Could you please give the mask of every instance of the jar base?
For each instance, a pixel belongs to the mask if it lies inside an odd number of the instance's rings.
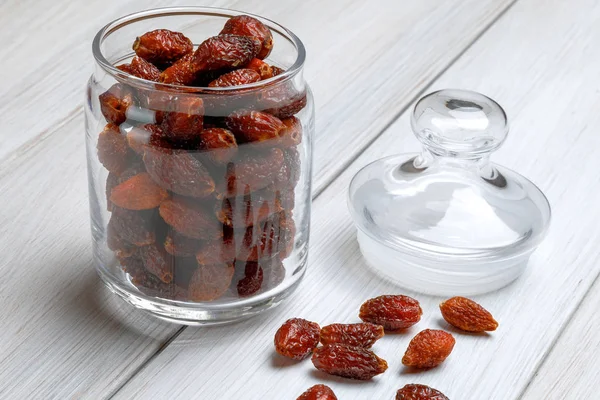
[[[108,272],[100,268],[96,268],[101,279],[109,290],[134,307],[162,320],[181,325],[196,326],[213,326],[229,324],[241,321],[271,309],[277,306],[297,289],[301,279],[297,280],[284,290],[272,295],[266,293],[232,304],[203,304],[177,301],[155,298],[143,294],[117,280]]]

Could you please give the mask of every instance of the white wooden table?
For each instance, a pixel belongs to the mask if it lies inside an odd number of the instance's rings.
[[[101,285],[92,266],[90,242],[82,108],[83,88],[93,66],[91,38],[103,24],[123,14],[151,7],[190,3],[185,1],[58,0],[45,2],[6,0],[0,3],[0,288],[0,399],[293,399],[310,386],[321,381],[333,387],[339,399],[392,399],[397,388],[414,381],[438,388],[453,400],[568,399],[600,399],[600,280],[600,173],[600,2],[596,0],[387,0],[365,1],[341,0],[207,0],[206,5],[235,8],[265,15],[291,28],[305,41],[308,52],[306,75],[316,95],[317,117],[314,206],[309,270],[298,292],[282,306],[250,321],[218,328],[188,328],[157,321],[120,302]],[[489,95],[505,107],[513,127],[505,146],[495,155],[495,161],[526,174],[547,193],[554,212],[550,233],[531,261],[528,273],[506,289],[476,298],[491,309],[501,325],[491,336],[459,335],[455,351],[442,367],[418,374],[405,374],[399,362],[409,339],[420,329],[442,325],[436,309],[440,298],[418,295],[425,312],[423,321],[409,332],[379,341],[374,349],[391,364],[387,373],[367,383],[350,382],[316,373],[310,362],[290,363],[274,355],[272,341],[275,330],[287,317],[296,316],[326,323],[357,321],[357,310],[363,299],[399,290],[371,274],[359,254],[345,200],[348,181],[361,166],[384,155],[417,150],[419,146],[409,129],[410,106],[421,94],[445,87],[472,89]]]

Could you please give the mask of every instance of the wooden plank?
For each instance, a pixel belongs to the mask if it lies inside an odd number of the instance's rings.
[[[600,303],[600,280],[597,279],[572,319],[537,372],[522,398],[529,400],[596,399],[600,390],[600,369],[597,362],[600,357],[600,315],[597,310]]]
[[[455,332],[457,344],[451,357],[439,368],[415,374],[403,370],[400,360],[410,338],[421,328],[448,328],[436,309],[441,298],[412,294],[420,299],[425,313],[422,322],[407,333],[387,336],[375,345],[375,351],[388,360],[390,367],[387,373],[371,382],[361,383],[330,377],[315,371],[309,361],[297,363],[284,360],[274,353],[272,341],[277,327],[288,317],[303,317],[325,324],[336,322],[356,322],[358,308],[364,299],[384,293],[403,291],[370,273],[360,256],[354,236],[355,232],[345,207],[346,191],[351,177],[363,165],[382,156],[419,148],[409,129],[409,115],[405,114],[362,154],[314,203],[310,264],[306,279],[291,300],[273,312],[235,326],[210,329],[187,329],[115,395],[117,399],[141,399],[149,397],[190,398],[292,398],[317,382],[330,384],[341,399],[391,398],[399,387],[412,382],[427,384],[444,391],[449,398],[478,400],[518,398],[600,270],[600,259],[596,244],[600,238],[597,221],[600,216],[596,150],[600,146],[599,83],[597,79],[600,56],[600,48],[594,45],[600,38],[597,21],[600,16],[600,5],[590,0],[577,0],[568,4],[558,0],[521,0],[428,90],[450,87],[462,87],[487,93],[504,105],[512,122],[512,133],[503,149],[494,156],[495,161],[521,172],[538,184],[547,193],[554,210],[554,220],[548,236],[533,257],[525,275],[508,288],[476,298],[492,311],[500,322],[499,330],[490,335],[466,335]]]
[[[11,46],[11,64],[23,64],[22,75],[0,87],[3,141],[0,150],[0,191],[3,205],[0,214],[0,250],[4,255],[0,267],[5,274],[0,286],[3,305],[0,316],[6,326],[1,334],[0,358],[4,367],[0,372],[0,398],[105,398],[116,390],[178,331],[178,327],[155,321],[121,304],[101,287],[92,267],[88,222],[87,190],[80,104],[85,80],[90,71],[79,67],[92,64],[89,41],[98,27],[88,23],[85,17],[101,23],[126,12],[126,7],[142,8],[141,1],[126,3],[94,0],[86,3],[93,11],[82,11],[77,3],[53,2],[50,19],[58,24],[64,20],[63,29],[49,30],[46,37],[37,36],[41,46],[54,45],[52,52],[45,49],[38,56]],[[246,2],[224,0],[211,3],[251,10],[281,21],[299,33],[306,41],[310,54],[330,54],[319,58],[312,56],[307,73],[319,100],[319,120],[325,135],[343,137],[335,152],[328,152],[319,144],[321,160],[332,156],[340,166],[353,158],[344,130],[327,128],[338,125],[339,120],[331,122],[326,118],[341,118],[335,111],[351,103],[346,96],[368,93],[371,84],[384,85],[374,73],[368,79],[356,76],[373,63],[369,58],[381,55],[379,63],[397,64],[385,57],[385,43],[395,52],[417,54],[423,70],[429,71],[429,61],[419,48],[425,45],[420,36],[426,31],[430,41],[427,52],[437,70],[441,69],[507,5],[509,1],[469,0],[456,8],[430,0],[409,5],[402,10],[393,0],[376,2],[373,11],[361,4],[347,0],[302,3],[292,10],[289,3],[271,0],[250,5]],[[44,18],[27,8],[17,7],[11,13],[19,12],[12,27],[21,28],[32,18]],[[402,77],[402,82],[417,81],[422,88],[430,75],[423,75],[411,64],[411,73]],[[384,107],[384,97],[379,104],[390,116],[399,111],[397,102],[408,95],[388,92],[395,100]],[[320,171],[318,181],[322,185],[338,171],[330,164],[330,172]],[[381,43],[375,43],[382,32],[378,26],[378,19],[391,30]],[[360,118],[376,119],[369,110],[377,104],[373,102]],[[391,21],[385,10],[399,14],[399,19]],[[144,2],[144,8],[165,2]],[[451,21],[445,17],[448,12],[457,19]],[[354,131],[357,140],[364,132]],[[81,11],[82,19],[71,16]],[[38,19],[32,26],[44,26]],[[352,51],[368,58],[361,60]],[[347,109],[344,118],[353,118]],[[436,32],[441,40],[431,40]],[[380,78],[390,79],[389,73]]]

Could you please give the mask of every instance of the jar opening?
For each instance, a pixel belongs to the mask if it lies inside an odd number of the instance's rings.
[[[211,7],[168,7],[147,10],[130,14],[110,22],[97,33],[93,41],[92,50],[94,57],[99,66],[108,74],[120,82],[150,90],[154,90],[160,87],[188,93],[225,93],[244,89],[249,90],[262,88],[267,85],[271,85],[287,81],[293,78],[301,71],[304,64],[306,54],[304,46],[300,39],[293,32],[273,21],[250,13],[234,10]],[[295,50],[295,61],[282,73],[274,77],[249,84],[227,87],[211,87],[187,86],[159,83],[146,80],[127,74],[117,68],[108,59],[102,47],[108,37],[126,26],[145,20],[162,17],[181,16],[199,16],[229,18],[238,15],[249,15],[261,21],[275,34],[288,41]],[[157,26],[153,29],[159,29],[163,26]],[[130,43],[136,38],[132,37]]]

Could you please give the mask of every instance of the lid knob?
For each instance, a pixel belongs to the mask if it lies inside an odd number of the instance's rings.
[[[472,159],[481,157],[499,148],[506,138],[508,131],[508,123],[506,115],[501,106],[493,100],[477,92],[453,89],[447,89],[431,93],[419,100],[415,106],[411,121],[412,128],[416,136],[432,154],[441,156]]]

